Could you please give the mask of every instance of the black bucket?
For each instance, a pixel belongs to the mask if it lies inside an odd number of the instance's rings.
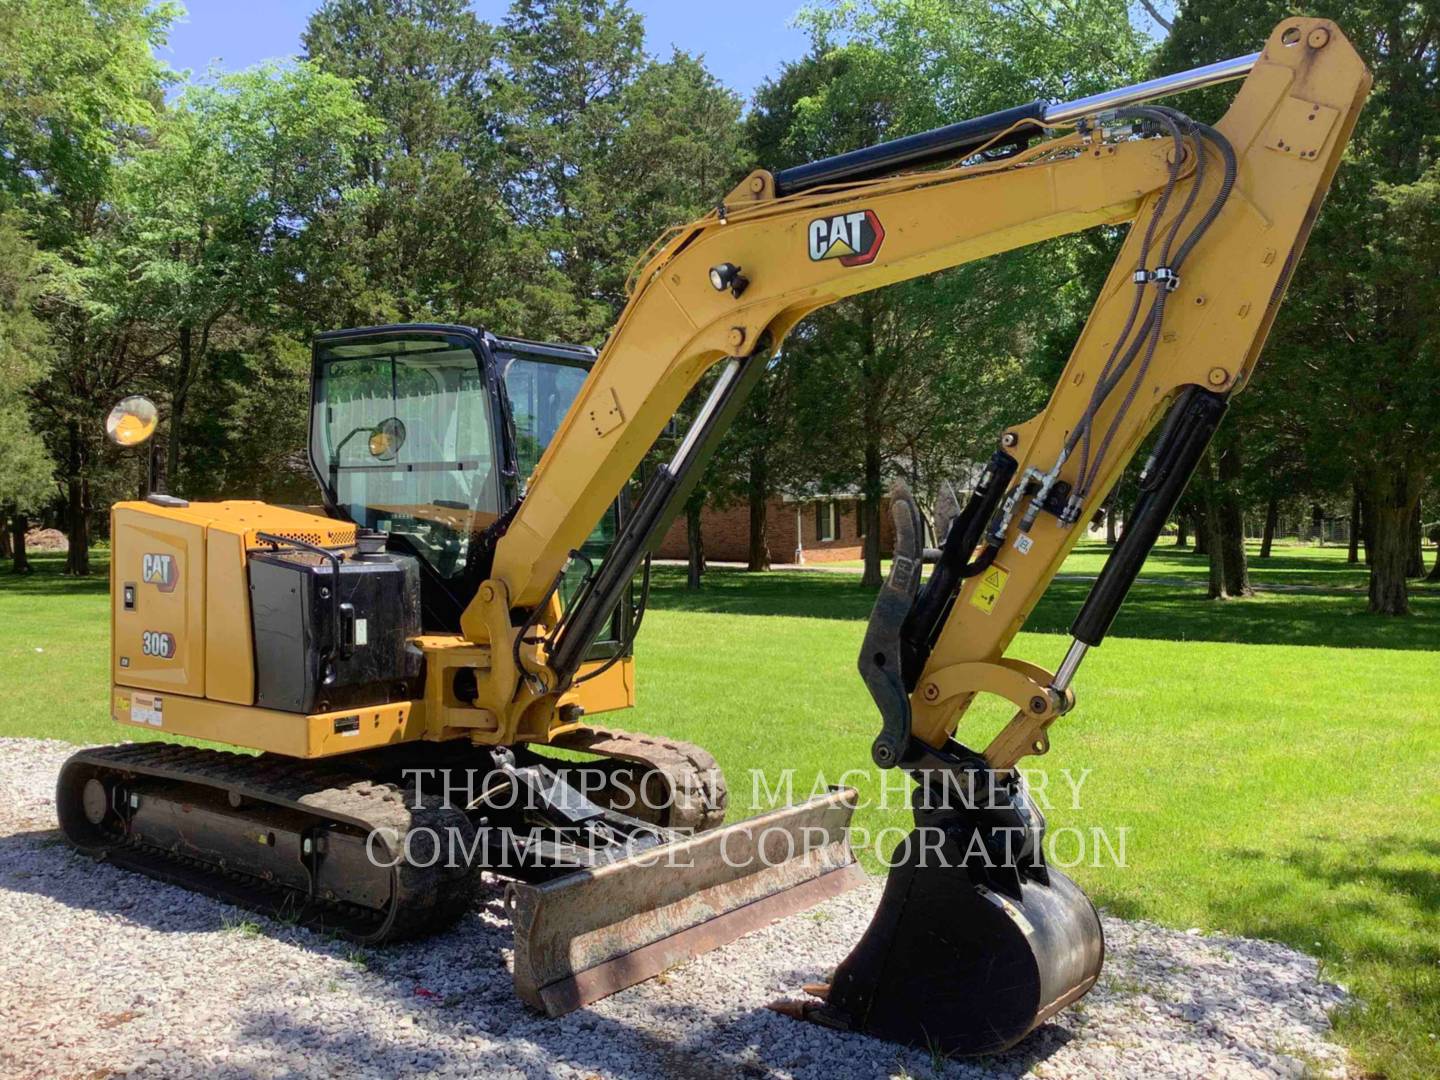
[[[944,1054],[969,1055],[995,1053],[1008,1049],[1061,1009],[1084,995],[1097,981],[1104,958],[1103,934],[1097,911],[1082,891],[1067,876],[1046,867],[1008,875],[978,866],[962,834],[947,832],[942,843],[925,845],[919,829],[897,850],[880,905],[864,936],[834,974],[825,1005],[812,1015],[821,1022]]]

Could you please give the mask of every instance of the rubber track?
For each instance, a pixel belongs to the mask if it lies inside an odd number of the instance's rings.
[[[576,729],[550,741],[547,745],[642,764],[661,773],[669,784],[671,814],[660,824],[667,828],[705,831],[722,825],[726,814],[728,794],[723,773],[716,760],[709,752],[694,744],[608,728],[587,727]]]
[[[344,824],[365,832],[382,829],[393,858],[403,854],[388,837],[404,837],[415,828],[461,829],[468,845],[472,835],[465,815],[428,798],[423,806],[412,809],[399,786],[371,781],[339,764],[310,762],[274,755],[255,756],[162,743],[139,743],[82,750],[68,759],[60,774],[57,802],[78,768],[83,785],[83,766],[204,786]],[[445,866],[443,857],[430,867],[419,867],[402,857],[394,869],[377,868],[377,873],[392,874],[390,907],[381,910],[305,896],[298,891],[119,837],[113,846],[96,847],[71,837],[72,844],[85,853],[244,906],[372,944],[411,939],[448,928],[471,904],[477,875]]]

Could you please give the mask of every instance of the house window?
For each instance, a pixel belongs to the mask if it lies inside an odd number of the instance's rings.
[[[832,502],[820,502],[816,504],[816,538],[818,542],[832,541],[839,538],[839,518],[838,503]]]

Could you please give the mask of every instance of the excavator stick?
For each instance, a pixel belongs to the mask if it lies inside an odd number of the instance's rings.
[[[529,1005],[552,1016],[563,1015],[769,924],[852,889],[866,880],[849,846],[848,826],[856,803],[853,789],[837,789],[804,802],[540,884],[513,883],[508,892],[515,937],[514,980],[518,995]]]

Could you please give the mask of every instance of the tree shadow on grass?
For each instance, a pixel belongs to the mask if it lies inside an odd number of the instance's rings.
[[[92,551],[90,558],[91,574],[82,578],[64,574],[66,556],[62,553],[29,554],[31,573],[19,574],[12,572],[7,561],[0,565],[0,596],[38,596],[105,595],[109,590],[109,551]]]
[[[1430,1033],[1440,1012],[1440,842],[1398,831],[1381,836],[1321,835],[1308,837],[1284,851],[1234,845],[1220,852],[1220,858],[1241,864],[1225,873],[1223,889],[1187,889],[1199,895],[1203,914],[1193,917],[1228,934],[1278,941],[1319,958],[1325,979],[1342,981],[1356,992],[1360,1008],[1342,1010],[1337,1021],[1349,1034],[1343,1038],[1364,1052],[1365,1075],[1440,1076],[1440,1055]],[[1092,882],[1091,895],[1114,913],[1128,918],[1153,916],[1143,901],[1108,895],[1103,883]]]
[[[1217,601],[1207,599],[1203,583],[1192,586],[1148,584],[1141,580],[1128,597],[1111,631],[1114,637],[1277,645],[1430,650],[1440,649],[1440,597],[1419,597],[1412,599],[1412,615],[1403,618],[1369,614],[1364,597],[1263,593],[1249,598]],[[1088,583],[1057,582],[1046,592],[1025,626],[1031,632],[1066,633],[1090,589]]]
[[[1111,635],[1126,638],[1362,648],[1440,650],[1440,597],[1415,597],[1411,617],[1397,618],[1368,614],[1363,597],[1268,593],[1241,600],[1213,601],[1206,599],[1203,581],[1193,586],[1150,584],[1141,579],[1122,608]],[[707,571],[700,591],[686,591],[683,570],[663,566],[655,571],[649,604],[657,610],[725,614],[855,620],[868,619],[876,591],[860,584],[859,575],[800,571],[757,573],[723,569]],[[1044,595],[1026,624],[1027,631],[1066,634],[1090,587],[1086,582],[1056,581]]]
[[[1249,571],[1258,579],[1321,585],[1331,585],[1355,583],[1363,586],[1368,577],[1368,567],[1363,563],[1349,564],[1337,549],[1329,549],[1323,554],[1315,549],[1290,547],[1278,548],[1267,558],[1259,558],[1256,544],[1247,546]],[[1163,541],[1151,551],[1146,560],[1144,573],[1155,576],[1209,577],[1209,555],[1196,554],[1191,547],[1181,549]],[[1080,550],[1104,558],[1109,549],[1092,546]]]
[[[1281,941],[1327,960],[1378,961],[1395,971],[1436,972],[1440,967],[1440,841],[1396,833],[1374,838],[1316,834],[1282,852],[1238,845],[1224,849],[1221,856],[1255,872],[1226,873],[1226,888],[1205,896],[1209,924],[1236,935]],[[1130,919],[1150,917],[1142,901],[1129,897],[1108,895],[1102,883],[1091,890],[1095,900],[1113,914]],[[1430,976],[1428,991],[1417,978],[1411,988],[1416,1006],[1440,1015],[1440,977]]]

